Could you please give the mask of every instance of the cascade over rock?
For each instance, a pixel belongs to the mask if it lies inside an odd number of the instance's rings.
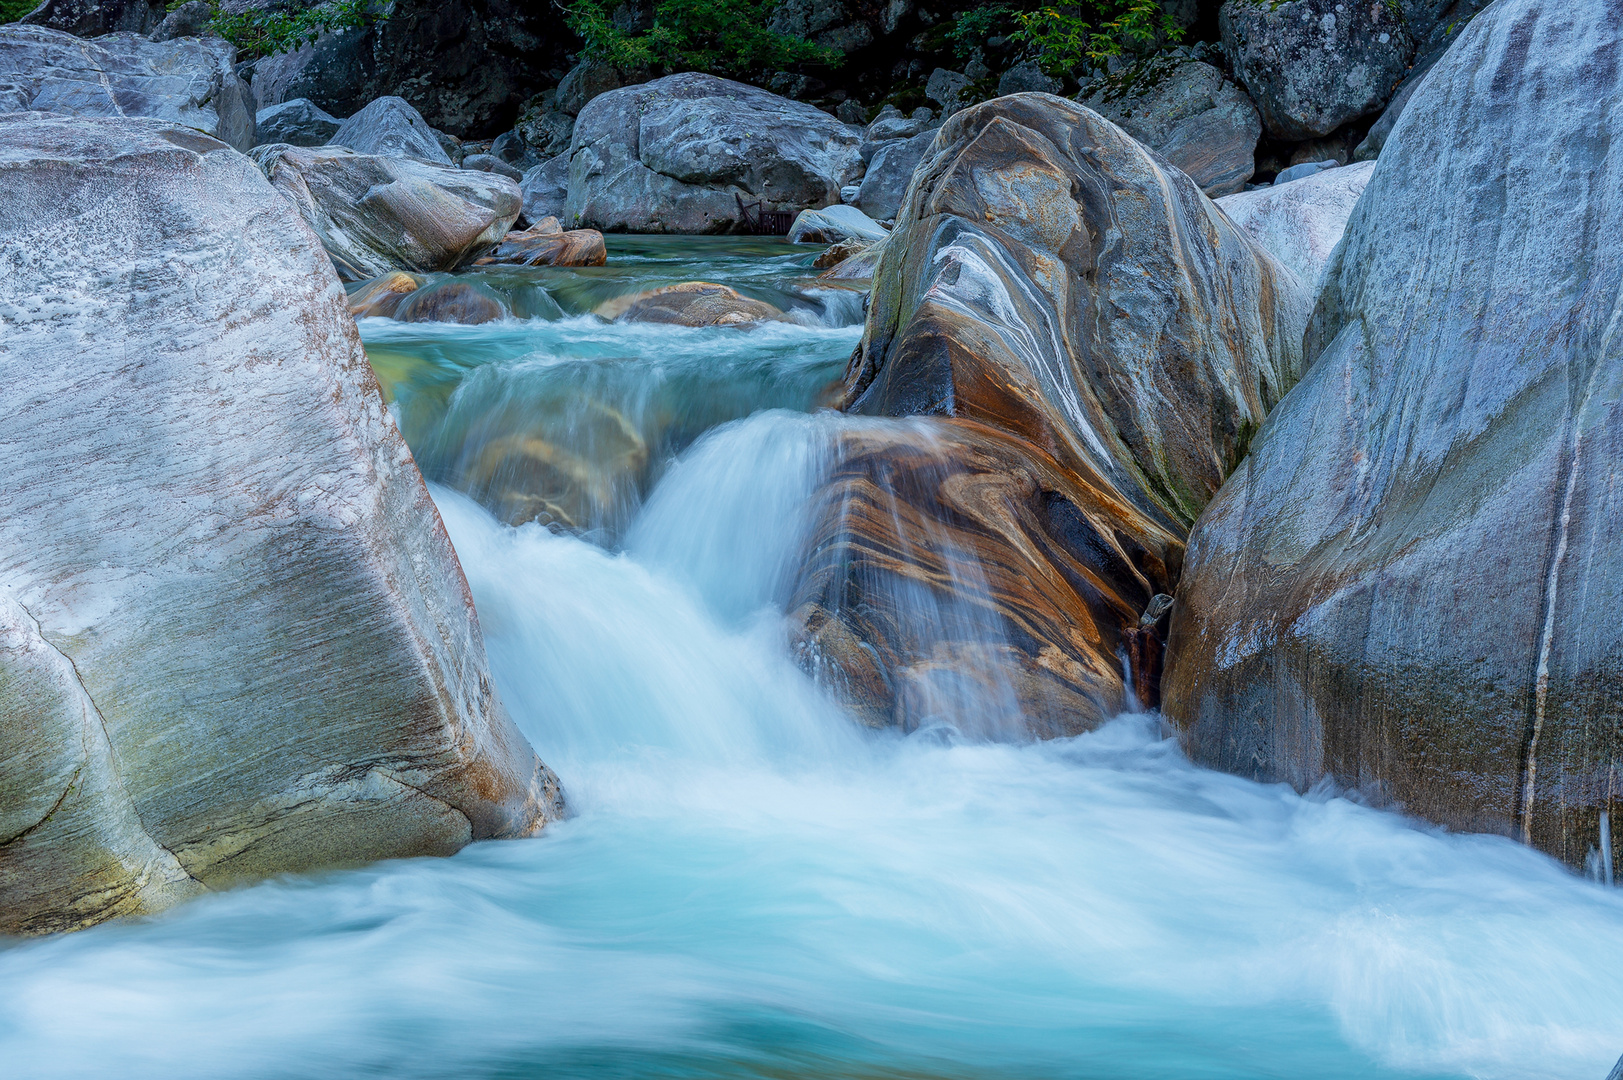
[[[342,278],[356,282],[401,269],[421,272],[453,269],[472,261],[503,239],[521,211],[520,185],[498,174],[438,166],[408,158],[356,154],[339,145],[311,148],[274,144],[254,148],[251,155],[274,185],[296,208],[318,235]]]
[[[904,577],[926,591],[954,592],[923,552],[970,548],[990,570],[981,604],[1004,622],[1023,675],[1013,690],[1038,729],[1074,731],[1095,725],[1127,703],[1119,651],[1137,648],[1140,612],[1177,580],[1183,532],[1244,454],[1252,432],[1300,374],[1300,337],[1309,306],[1305,289],[1217,210],[1192,182],[1091,110],[1047,94],[1020,94],[964,110],[948,120],[919,170],[877,268],[866,331],[846,375],[847,408],[858,413],[957,417],[932,464],[914,467],[904,447],[875,446],[833,483],[848,489],[827,503],[843,519],[822,529],[798,610],[810,667],[835,670],[830,681],[876,722],[911,723],[900,680],[917,664],[946,663],[966,642],[913,639],[874,626],[898,618],[884,600]],[[937,538],[917,531],[935,505],[948,508],[949,534]]]
[[[765,209],[792,212],[838,204],[840,188],[857,175],[859,134],[817,108],[741,83],[691,71],[598,95],[583,107],[576,123],[570,159],[565,223],[608,231],[706,233],[737,231],[743,224],[742,203],[760,202]]]
[[[0,931],[49,932],[159,908],[184,895],[275,874],[405,855],[453,852],[474,838],[530,835],[561,809],[557,786],[495,698],[466,582],[412,457],[385,410],[338,284],[315,236],[248,161],[219,141],[162,120],[0,116],[0,371],[9,399],[0,419],[7,474],[0,495]]]
[[[1243,774],[1308,787],[1326,776],[1400,802],[1409,812],[1461,829],[1511,833],[1579,866],[1597,841],[1600,812],[1620,821],[1618,773],[1623,764],[1623,637],[1617,611],[1623,596],[1623,522],[1615,471],[1623,453],[1623,315],[1623,159],[1613,149],[1623,137],[1623,16],[1611,0],[1501,0],[1475,19],[1418,88],[1393,131],[1326,274],[1308,339],[1309,372],[1269,418],[1247,458],[1196,524],[1172,622],[1165,705],[1195,759]]]
[[[254,144],[255,120],[250,91],[234,72],[235,48],[221,38],[181,39],[158,43],[132,33],[110,34],[88,41],[54,29],[24,25],[0,26],[0,86],[18,99],[4,106],[8,112],[30,110],[80,116],[152,117],[201,131],[241,151]]]

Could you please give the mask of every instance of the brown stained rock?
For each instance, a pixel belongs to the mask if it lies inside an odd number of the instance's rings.
[[[0,336],[0,371],[12,404],[0,412],[0,443],[8,447],[0,511],[0,933],[53,931],[162,907],[183,895],[274,875],[410,855],[449,853],[473,839],[530,835],[562,810],[556,779],[535,756],[496,698],[466,580],[411,454],[385,409],[340,288],[315,234],[242,155],[191,130],[149,119],[90,119],[18,114],[0,117]]]
[[[490,255],[476,261],[479,265],[506,264],[537,266],[601,266],[606,264],[606,247],[603,234],[594,229],[562,230],[556,217],[548,216],[531,229],[521,232],[510,232]]]
[[[659,323],[692,327],[729,326],[747,326],[766,321],[788,321],[787,316],[773,305],[744,296],[730,287],[706,282],[687,282],[617,298],[600,305],[595,312],[601,317],[617,321]]]
[[[1128,704],[1122,658],[1145,605],[1177,581],[1183,533],[1246,451],[1251,433],[1300,375],[1300,337],[1309,309],[1305,289],[1219,212],[1186,175],[1163,167],[1141,144],[1082,106],[1043,94],[1021,94],[973,107],[950,117],[918,173],[879,262],[866,331],[848,369],[846,406],[855,413],[957,417],[936,474],[909,464],[906,444],[875,448],[864,460],[876,490],[907,489],[866,501],[892,501],[909,513],[858,515],[853,526],[823,525],[840,560],[863,566],[862,550],[892,552],[871,564],[893,578],[923,575],[946,595],[982,588],[944,580],[932,571],[926,522],[937,507],[989,569],[994,611],[1007,636],[1025,722],[1042,735],[1093,727]],[[948,632],[932,640],[906,640],[890,630],[903,623],[889,583],[860,576],[811,594],[801,617],[811,640],[834,643],[808,654],[836,668],[828,682],[856,687],[852,700],[869,718],[895,716],[899,674],[961,647]],[[830,508],[862,506],[862,500],[833,500]],[[837,642],[862,642],[861,656]]]
[[[1195,759],[1248,776],[1307,788],[1328,775],[1449,827],[1518,835],[1582,867],[1608,812],[1615,846],[1623,803],[1623,560],[1617,461],[1623,460],[1623,368],[1617,300],[1623,288],[1623,158],[1612,150],[1623,138],[1623,22],[1612,0],[1501,0],[1476,18],[1415,93],[1358,202],[1325,275],[1307,345],[1313,364],[1256,438],[1251,454],[1196,523],[1172,624],[1164,703]]]
[[[348,297],[348,303],[351,314],[356,318],[371,317],[393,317],[409,295],[419,289],[421,283],[415,276],[402,272],[395,272],[369,282]]]
[[[443,282],[432,287],[418,290],[399,306],[395,317],[404,322],[439,322],[476,325],[498,320],[508,313],[501,301],[480,286],[464,281],[453,280]]]
[[[941,685],[945,678],[970,680],[968,700],[984,703],[997,683],[1018,702],[1019,722],[1043,737],[1077,734],[1119,710],[1124,700],[1123,669],[1116,652],[1122,626],[1136,626],[1143,607],[1175,579],[1183,548],[1177,532],[1159,525],[1115,495],[1100,478],[1069,474],[1039,449],[994,428],[968,420],[940,420],[902,428],[857,429],[844,436],[837,468],[818,496],[818,524],[792,608],[803,662],[849,704],[866,724],[914,729],[925,716],[947,714],[954,695]],[[933,606],[959,612],[924,630],[909,613]],[[986,724],[985,716],[949,716],[961,729]],[[1001,625],[1006,642],[989,641],[983,629]]]

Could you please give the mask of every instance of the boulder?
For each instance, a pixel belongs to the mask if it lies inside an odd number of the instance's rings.
[[[1191,177],[1212,198],[1241,191],[1254,172],[1256,146],[1263,130],[1255,107],[1243,91],[1227,80],[1217,68],[1199,61],[1180,64],[1167,76],[1142,91],[1111,99],[1101,90],[1083,103],[1112,121]]]
[[[401,97],[386,96],[374,100],[343,122],[329,141],[329,145],[346,147],[358,154],[385,157],[410,158],[433,164],[448,166],[453,164],[435,133],[416,110]]]
[[[549,217],[560,217],[566,213],[567,206],[570,160],[568,154],[562,154],[525,172],[521,182],[522,216],[525,221],[535,223]]]
[[[1061,81],[1044,73],[1036,61],[1027,59],[1014,64],[1000,76],[997,87],[998,96],[1005,96],[1017,93],[1038,92],[1057,94],[1062,88]]]
[[[1319,161],[1303,162],[1281,170],[1276,176],[1272,186],[1280,186],[1302,180],[1339,167],[1338,162],[1333,159]]]
[[[304,148],[276,144],[254,148],[251,156],[275,186],[296,208],[320,238],[339,273],[346,280],[364,280],[398,269],[422,272],[453,269],[470,262],[499,242],[517,218],[521,205],[519,185],[500,175],[435,166],[414,159],[356,154],[340,146]]]
[[[155,42],[162,42],[184,37],[203,37],[212,34],[210,27],[214,12],[212,7],[204,0],[189,0],[167,14],[149,34],[149,39]]]
[[[329,143],[344,122],[330,115],[307,99],[297,98],[261,109],[256,116],[256,140],[258,144],[281,143],[304,147],[320,146]]]
[[[858,153],[861,160],[865,165],[869,163],[882,145],[889,142],[913,138],[926,129],[927,120],[906,118],[892,110],[892,115],[883,115],[865,128]]]
[[[571,144],[575,122],[574,116],[563,112],[555,107],[549,107],[551,102],[544,100],[528,107],[520,114],[514,128],[530,152],[541,162],[558,155],[567,153]],[[543,94],[542,98],[547,99],[549,95]]]
[[[399,307],[410,295],[421,287],[421,282],[417,276],[397,271],[365,283],[348,295],[347,303],[350,312],[355,318],[372,317],[393,317]]]
[[[1242,774],[1306,788],[1326,777],[1449,827],[1516,835],[1578,867],[1597,841],[1599,814],[1620,815],[1623,625],[1616,616],[1623,584],[1616,462],[1623,457],[1623,368],[1617,299],[1623,291],[1623,158],[1610,150],[1623,136],[1623,26],[1614,0],[1500,0],[1473,21],[1415,92],[1353,212],[1324,280],[1307,338],[1308,374],[1269,418],[1246,459],[1196,524],[1174,614],[1165,708],[1195,759]]]
[[[910,725],[929,717],[951,672],[998,690],[1001,709],[1039,735],[1074,733],[1097,725],[1131,702],[1154,705],[1159,638],[1139,620],[1154,597],[1171,591],[1182,558],[1181,535],[1242,456],[1256,427],[1301,374],[1300,336],[1310,305],[1305,289],[1215,208],[1191,180],[1091,110],[1047,94],[1021,94],[971,107],[950,117],[918,172],[879,261],[865,333],[846,373],[846,408],[863,414],[953,417],[952,426],[863,432],[831,481],[793,609],[806,664],[871,723]],[[914,611],[944,613],[921,626]]]
[[[832,244],[813,259],[814,268],[827,270],[862,255],[877,245],[873,242],[858,240],[844,240]],[[871,277],[871,271],[867,276]]]
[[[587,104],[602,94],[648,80],[630,76],[607,62],[596,58],[585,58],[568,71],[558,85],[554,101],[556,110],[569,117],[576,117]]]
[[[13,24],[0,27],[0,84],[12,84],[14,96],[24,102],[17,108],[77,116],[149,116],[198,130],[243,151],[253,146],[255,123],[247,87],[234,72],[235,49],[220,38],[186,39],[157,43],[131,33],[110,34],[89,42],[52,28]]]
[[[1227,217],[1298,278],[1312,297],[1317,295],[1321,276],[1355,206],[1374,171],[1374,163],[1366,163],[1320,172],[1301,181],[1234,194],[1217,200],[1217,205]]]
[[[1415,42],[1405,28],[1403,15],[1384,0],[1281,0],[1226,0],[1218,14],[1222,39],[1236,76],[1254,101],[1267,131],[1280,139],[1301,140],[1321,136],[1380,109],[1389,100],[1415,54]]]
[[[312,42],[257,62],[253,79],[258,108],[303,96],[336,115],[348,116],[379,96],[396,93],[406,97],[432,127],[468,138],[490,138],[511,126],[521,104],[568,66],[566,54],[579,46],[574,35],[561,32],[556,10],[548,5],[511,4],[502,0],[390,0],[388,16],[363,27],[323,33]]]
[[[526,231],[509,233],[490,255],[478,260],[478,264],[510,264],[534,266],[603,266],[606,262],[606,244],[601,231],[587,229],[563,231],[556,217],[546,217]]]
[[[496,699],[466,582],[412,457],[385,409],[338,284],[309,228],[242,155],[193,129],[156,119],[0,116],[0,333],[8,406],[0,415],[8,471],[0,492],[0,904],[0,931],[22,934],[63,930],[160,908],[184,896],[273,875],[403,856],[451,853],[475,838],[530,835],[560,811],[557,786]]]
[[[164,21],[166,14],[166,3],[162,0],[47,0],[17,20],[22,24],[35,25],[59,31],[82,38],[89,38],[117,32],[147,34]]]
[[[463,159],[460,168],[493,173],[504,176],[515,181],[522,181],[524,174],[506,162],[490,154],[470,154]]]
[[[788,235],[789,242],[832,244],[852,239],[869,242],[883,240],[889,233],[871,218],[854,207],[839,205],[816,210],[804,210],[796,218]]]
[[[819,282],[836,285],[871,282],[884,249],[884,243],[860,244],[853,240],[832,247],[815,261],[814,265],[827,269],[817,277]]]
[[[854,205],[873,220],[883,221],[894,219],[902,203],[915,170],[935,143],[937,130],[928,130],[907,139],[882,144],[870,162],[861,182]]]
[[[743,225],[743,204],[759,202],[763,210],[796,212],[839,202],[839,188],[856,175],[858,136],[838,120],[817,109],[747,85],[699,73],[686,73],[603,94],[589,102],[578,116],[569,168],[566,222],[608,231],[706,233],[735,231]]]
[[[965,74],[937,67],[928,78],[925,89],[925,96],[942,107],[942,117],[950,116],[954,112],[963,107],[963,98],[967,92],[971,79]]]
[[[768,28],[782,34],[805,39],[843,53],[851,53],[874,43],[876,29],[886,29],[871,25],[864,5],[848,3],[844,0],[784,0],[773,11],[767,23]],[[887,9],[907,6],[892,0]],[[896,16],[891,13],[889,30],[894,30]]]
[[[1364,139],[1357,146],[1354,155],[1355,160],[1363,161],[1376,159],[1412,95],[1436,61],[1443,55],[1439,53],[1416,64],[1406,77],[1381,115],[1370,128]]]
[[[744,296],[728,286],[704,282],[687,282],[616,298],[601,305],[594,312],[601,317],[615,321],[657,323],[690,327],[747,326],[766,321],[788,321],[783,312],[771,304]]]
[[[520,173],[541,163],[541,159],[535,155],[517,131],[510,131],[502,134],[492,141],[489,154],[519,169]]]
[[[497,320],[505,316],[507,311],[501,300],[488,289],[475,282],[449,279],[416,289],[404,295],[392,316],[402,322],[430,322],[478,325]]]

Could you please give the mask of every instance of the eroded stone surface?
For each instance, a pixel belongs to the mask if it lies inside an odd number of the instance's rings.
[[[1502,0],[1477,17],[1414,93],[1353,213],[1324,281],[1307,347],[1313,362],[1195,528],[1173,622],[1164,711],[1185,727],[1188,750],[1201,762],[1306,788],[1326,775],[1399,801],[1409,812],[1455,827],[1525,835],[1543,849],[1581,866],[1604,809],[1619,821],[1618,769],[1623,768],[1623,641],[1616,612],[1623,597],[1622,528],[1615,464],[1623,455],[1619,297],[1623,287],[1623,159],[1610,149],[1623,137],[1623,20],[1610,0]]]
[[[0,118],[0,374],[9,390],[0,439],[9,450],[0,504],[0,721],[11,728],[0,753],[6,799],[0,838],[0,918],[6,931],[64,929],[270,874],[456,849],[471,839],[530,834],[559,809],[556,783],[506,716],[493,691],[467,586],[412,457],[385,411],[339,286],[315,236],[245,157],[191,129],[148,119],[88,119],[16,114]]]

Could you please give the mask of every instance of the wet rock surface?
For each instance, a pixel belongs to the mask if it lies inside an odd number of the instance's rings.
[[[707,233],[737,231],[743,227],[745,203],[758,203],[767,210],[792,212],[838,203],[840,187],[856,174],[858,136],[833,117],[814,108],[744,84],[690,72],[602,94],[585,106],[578,117],[569,167],[568,198],[564,222],[607,231]]]
[[[157,43],[132,33],[112,34],[90,41],[44,27],[16,24],[0,27],[0,83],[13,87],[15,108],[78,116],[151,117],[200,131],[242,151],[254,144],[255,119],[249,90],[234,72],[235,48],[221,39],[186,39]]]
[[[556,217],[548,217],[525,231],[509,232],[491,254],[478,260],[479,264],[506,264],[536,266],[601,266],[606,263],[607,255],[604,235],[596,230],[563,230]]]
[[[766,321],[785,321],[788,317],[774,305],[745,296],[728,286],[707,282],[688,282],[621,297],[600,306],[595,312],[602,317],[619,321],[659,323],[691,327],[746,326]]]
[[[0,328],[11,406],[0,412],[0,441],[10,448],[0,499],[0,761],[0,930],[27,933],[76,928],[116,916],[156,910],[185,895],[272,875],[401,856],[452,852],[474,838],[529,835],[560,810],[557,786],[495,699],[467,586],[424,483],[383,404],[337,282],[313,233],[242,155],[188,128],[150,119],[84,118],[0,116]]]
[[[452,269],[473,261],[503,239],[521,211],[520,187],[508,178],[490,173],[442,167],[406,158],[356,154],[341,146],[303,148],[277,144],[254,148],[252,157],[277,189],[289,200],[320,238],[340,275],[351,282],[368,279],[395,270],[427,271]]]
[[[877,447],[828,502],[832,514],[859,492],[874,512],[840,511],[843,523],[828,521],[808,566],[867,566],[866,576],[827,575],[803,590],[797,615],[808,665],[825,674],[874,723],[914,714],[896,679],[919,663],[946,667],[977,630],[920,641],[898,637],[896,596],[919,589],[1006,626],[1013,667],[1025,673],[1009,691],[1043,735],[1095,727],[1129,700],[1120,656],[1152,596],[1170,591],[1182,558],[1181,535],[1245,452],[1252,431],[1300,374],[1300,332],[1309,306],[1305,290],[1215,209],[1187,177],[1162,167],[1140,144],[1086,108],[1048,95],[1028,94],[995,100],[952,116],[922,165],[877,269],[866,331],[846,379],[848,410],[889,416],[930,415],[956,419],[932,461],[889,461],[905,449]],[[985,584],[958,585],[930,568],[966,544],[991,570]],[[948,534],[929,533],[930,505],[950,505]]]
[[[1416,91],[1353,213],[1324,281],[1307,346],[1312,366],[1256,438],[1251,454],[1196,524],[1173,618],[1164,707],[1195,759],[1250,776],[1308,786],[1327,776],[1400,803],[1410,812],[1460,829],[1512,833],[1577,866],[1596,842],[1599,813],[1618,819],[1620,681],[1618,525],[1614,463],[1623,449],[1616,297],[1623,287],[1621,160],[1602,149],[1623,134],[1616,96],[1623,77],[1623,31],[1615,5],[1601,0],[1502,0],[1474,21]]]

